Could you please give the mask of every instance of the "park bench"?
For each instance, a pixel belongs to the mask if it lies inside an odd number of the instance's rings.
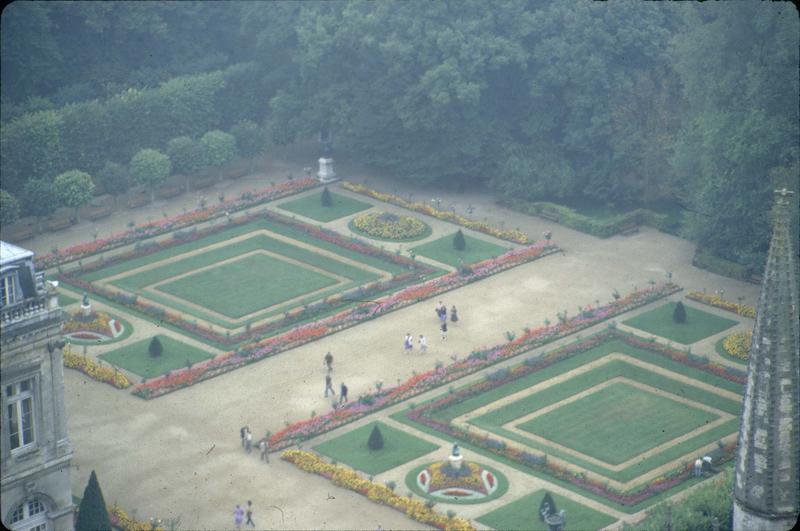
[[[639,232],[639,226],[634,223],[630,223],[620,227],[618,234],[625,236],[631,235]]]
[[[193,189],[202,189],[207,188],[213,185],[216,181],[216,176],[212,174],[207,174],[205,175],[197,175],[193,177],[190,182]]]
[[[250,170],[250,162],[242,159],[237,159],[227,164],[223,169],[223,174],[226,178],[234,180],[241,178],[248,174]]]
[[[174,197],[184,192],[185,188],[185,177],[180,175],[172,175],[156,190],[156,196],[163,199],[166,199]]]
[[[15,223],[2,226],[2,239],[13,242],[19,242],[34,237],[37,233],[39,219],[35,217],[26,217],[20,219]]]
[[[143,187],[132,189],[127,201],[128,208],[138,208],[150,203],[151,199],[150,192]]]
[[[551,211],[544,210],[540,212],[539,211],[538,216],[551,221],[558,223],[560,218],[558,213]]]
[[[60,207],[54,211],[51,217],[48,218],[45,223],[45,228],[49,231],[56,231],[61,230],[70,226],[73,224],[73,210],[67,207]]]
[[[90,202],[87,209],[87,217],[92,221],[104,218],[108,216],[112,213],[114,205],[114,201],[111,195],[106,194],[95,197]]]

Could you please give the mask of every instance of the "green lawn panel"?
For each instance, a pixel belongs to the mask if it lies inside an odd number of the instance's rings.
[[[519,428],[605,462],[616,465],[628,460],[652,448],[682,435],[720,417],[713,414],[642,390],[624,383],[616,383],[519,425]]]
[[[341,195],[331,192],[332,205],[327,207],[321,205],[321,201],[322,191],[291,201],[280,204],[278,208],[322,222],[327,222],[354,214],[371,208],[371,204],[356,200],[346,196]]]
[[[545,495],[545,490],[538,490],[477,518],[478,522],[498,530],[520,530],[545,531],[549,528],[545,523],[539,520],[538,510]],[[576,530],[596,530],[612,524],[616,519],[604,513],[592,509],[572,500],[551,492],[552,497],[557,509],[565,511],[566,522],[565,531]]]
[[[114,350],[98,356],[102,360],[143,377],[150,378],[161,375],[169,371],[186,367],[188,362],[193,364],[213,357],[211,353],[205,351],[163,335],[157,335],[163,347],[162,355],[156,358],[151,357],[148,350],[151,339],[146,339]]]
[[[425,244],[411,248],[414,253],[454,267],[458,267],[463,264],[469,264],[498,256],[506,252],[510,249],[481,239],[475,238],[465,234],[466,248],[462,251],[458,251],[453,248],[453,241],[454,233]]]
[[[672,317],[676,302],[663,305],[625,321],[624,324],[661,337],[684,344],[690,344],[714,335],[736,325],[737,321],[717,316],[685,304],[687,318],[685,323],[676,323]]]
[[[256,254],[235,261],[196,273],[162,285],[157,289],[233,318],[238,318],[307,293],[337,283],[335,279],[269,256]]]
[[[396,467],[436,450],[438,446],[380,422],[374,422],[369,424],[314,447],[317,452],[369,474],[375,475]],[[384,440],[384,449],[373,451],[368,448],[367,442],[374,425],[378,425]]]

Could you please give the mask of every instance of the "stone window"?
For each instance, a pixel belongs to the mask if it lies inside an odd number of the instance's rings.
[[[29,531],[47,531],[47,521],[45,504],[37,498],[34,499],[24,502],[15,508],[11,515],[10,522],[12,531],[22,530]]]
[[[10,305],[17,301],[16,291],[17,281],[15,272],[2,275],[2,283],[0,286],[0,306]]]
[[[5,389],[8,418],[8,430],[10,441],[11,452],[32,446],[35,441],[35,435],[34,390],[35,380],[31,378],[12,384],[6,385]]]

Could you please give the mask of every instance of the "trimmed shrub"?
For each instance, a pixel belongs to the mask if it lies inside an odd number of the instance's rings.
[[[153,337],[148,347],[148,351],[151,357],[159,357],[163,352],[163,347],[158,337]]]
[[[673,313],[673,321],[677,323],[685,323],[687,318],[686,313],[685,307],[680,300],[675,307]]]
[[[327,186],[323,190],[321,196],[321,206],[325,207],[329,207],[333,206],[333,202],[332,197],[329,190]]]
[[[466,243],[463,232],[460,228],[454,236],[453,241],[453,246],[455,250],[459,251],[463,251],[466,247]]]
[[[381,432],[378,425],[375,425],[369,437],[368,442],[368,448],[373,451],[379,450],[383,448],[384,444],[384,440]]]
[[[88,483],[85,489],[79,509],[78,517],[75,526],[76,531],[95,531],[106,530],[111,531],[111,525],[103,495],[97,479],[94,469],[91,473]]]

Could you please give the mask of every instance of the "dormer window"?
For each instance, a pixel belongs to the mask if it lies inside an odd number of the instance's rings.
[[[2,276],[2,285],[0,285],[0,306],[11,305],[17,301],[17,289],[18,283],[16,270],[8,273],[4,273]]]

